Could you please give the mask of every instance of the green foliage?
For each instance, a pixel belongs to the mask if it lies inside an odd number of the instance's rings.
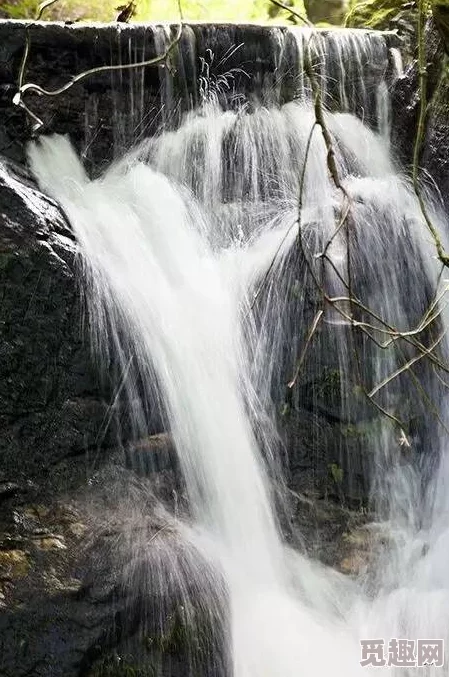
[[[270,18],[269,11],[273,4],[268,0],[182,0],[182,7],[185,20],[198,21],[211,21],[218,22],[222,21],[245,22],[268,21],[279,23],[288,20],[288,13],[281,10]],[[42,19],[53,20],[81,20],[114,21],[118,13],[117,6],[126,4],[126,0],[60,0],[46,11]],[[154,22],[161,21],[177,21],[179,17],[177,0],[135,0],[136,8],[134,20]],[[10,0],[2,8],[12,19],[31,19],[35,17],[40,3],[36,0]],[[294,6],[299,12],[304,12],[304,3],[300,0],[296,0]]]
[[[320,24],[341,25],[344,21],[349,5],[348,0],[305,0],[305,6],[308,17],[313,23],[320,25]]]
[[[116,0],[61,0],[47,10],[46,10],[42,18],[49,20],[86,20],[109,21],[114,19],[117,13],[114,8],[121,3]],[[36,17],[40,3],[38,0],[12,0],[1,8],[11,19],[32,19]]]
[[[286,418],[290,416],[291,412],[291,404],[287,402],[283,402],[280,409],[280,414],[281,418]]]
[[[35,0],[21,0],[20,2],[12,3],[7,3],[2,6],[2,11],[6,13],[10,18],[15,19],[32,19],[36,16],[38,8],[39,3]]]
[[[266,16],[267,4],[266,0],[228,0],[224,2],[220,0],[187,0],[182,3],[183,13],[186,19],[208,21],[238,21],[252,20]],[[172,0],[139,0],[136,18],[142,20],[171,20],[176,21],[178,17],[177,3]]]

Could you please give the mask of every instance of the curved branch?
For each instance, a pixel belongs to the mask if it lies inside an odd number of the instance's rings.
[[[93,75],[106,72],[129,70],[154,66],[166,61],[172,51],[178,44],[182,36],[183,26],[181,0],[178,2],[180,18],[175,37],[169,43],[163,54],[140,62],[135,62],[127,64],[117,64],[95,67],[82,72],[74,76],[60,88],[53,90],[47,90],[40,86],[34,83],[29,83],[23,84],[24,74],[30,48],[30,42],[29,35],[27,32],[26,45],[19,73],[19,88],[13,98],[13,104],[23,108],[34,121],[33,131],[35,132],[43,126],[43,121],[34,113],[30,109],[23,100],[23,95],[29,92],[35,92],[40,95],[51,97],[58,96],[70,89],[73,86],[83,80]],[[58,1],[56,0],[48,0],[39,7],[38,19],[42,16],[43,10]]]

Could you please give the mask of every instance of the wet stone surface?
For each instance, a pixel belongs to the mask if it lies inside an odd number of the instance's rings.
[[[170,129],[177,125],[183,113],[195,107],[210,95],[234,108],[244,102],[248,110],[257,102],[279,105],[303,95],[301,88],[303,66],[298,50],[299,38],[286,27],[192,24],[184,27],[179,47],[174,50],[167,65],[93,74],[56,97],[37,96],[34,92],[26,94],[26,104],[44,121],[43,133],[55,132],[68,135],[85,160],[88,169],[96,174],[114,157],[121,155],[134,144],[161,128]],[[12,104],[27,33],[31,42],[25,80],[54,91],[66,84],[74,76],[91,68],[113,64],[127,64],[147,59],[162,53],[167,41],[167,31],[162,26],[117,24],[66,25],[48,22],[27,24],[0,20],[0,154],[21,162],[24,158],[24,145],[32,134],[25,112]],[[363,84],[350,90],[355,98],[355,113],[367,121],[376,104],[377,86],[389,68],[388,46],[397,42],[393,34],[368,33],[347,39],[343,51],[349,84],[360,79],[359,68],[363,74]],[[341,62],[338,45],[343,37],[323,29],[318,36],[317,67],[325,44],[329,42],[329,58],[326,68],[327,85],[325,99],[331,108],[340,108],[348,93],[342,95],[339,85]],[[359,59],[353,59],[352,48],[357,42],[361,50]],[[367,94],[369,105],[363,98]]]

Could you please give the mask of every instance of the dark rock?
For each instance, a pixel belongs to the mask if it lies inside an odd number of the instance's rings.
[[[369,489],[369,458],[366,451],[368,433],[364,429],[363,424],[351,425],[329,420],[319,414],[296,409],[289,416],[283,427],[289,455],[289,486],[294,490],[302,493],[310,491],[323,499],[332,499],[337,502],[353,507],[359,507],[366,503]],[[377,424],[371,423],[372,428]]]
[[[110,466],[95,474],[94,481],[59,498],[41,497],[41,503],[12,502],[7,511],[3,505],[0,520],[0,674],[19,676],[27,674],[37,677],[77,677],[90,674],[94,664],[108,655],[123,656],[129,649],[134,635],[134,664],[150,631],[149,623],[153,616],[157,625],[157,613],[152,614],[152,603],[157,608],[155,595],[163,592],[148,579],[157,574],[147,567],[166,551],[156,539],[170,539],[172,532],[158,514],[150,483],[136,479],[134,473]],[[165,638],[164,650],[174,653],[174,631],[169,627],[173,615],[168,614],[163,630]],[[173,654],[168,664],[180,663],[178,675],[184,675],[179,656],[183,653],[178,645],[178,658]],[[167,551],[167,566],[177,547],[174,543]],[[150,651],[145,651],[146,660],[155,663],[156,659]],[[159,637],[156,625],[152,631],[155,639]]]
[[[0,365],[0,420],[3,432],[0,444],[0,482],[35,482],[41,489],[46,485],[53,491],[79,479],[85,473],[89,457],[115,444],[113,429],[105,431],[102,426],[108,406],[109,390],[102,382],[92,360],[88,339],[82,331],[82,310],[75,266],[76,247],[70,230],[57,206],[34,187],[20,170],[0,160],[0,286],[2,298]],[[71,477],[58,476],[59,464],[76,457],[78,462],[72,464]]]
[[[2,482],[0,485],[0,501],[6,498],[8,498],[16,494],[21,491],[21,486],[14,482]]]
[[[449,144],[447,134],[449,123],[449,81],[447,75],[445,48],[441,34],[431,18],[427,23],[424,39],[425,43],[427,71],[426,86],[426,99],[428,103],[428,110],[426,118],[426,127],[419,159],[419,166],[427,184],[433,184],[432,189],[436,189],[438,200],[445,209],[449,209]],[[402,164],[411,168],[418,123],[419,105],[418,65],[416,59],[406,67],[404,75],[395,83],[392,94],[392,144]]]
[[[127,580],[127,593],[114,590],[124,585],[123,572],[126,568],[125,545],[131,558],[127,529],[138,505],[155,516],[155,506],[149,504],[150,487],[133,488],[134,473],[99,470],[114,458],[110,450],[115,443],[114,420],[108,428],[111,394],[108,379],[101,379],[90,349],[88,337],[83,332],[81,297],[77,279],[77,247],[59,207],[35,188],[24,170],[3,159],[0,164],[0,287],[2,294],[0,369],[0,420],[4,429],[0,445],[0,608],[0,674],[19,676],[27,674],[36,677],[76,677],[88,673],[100,654],[114,652],[121,641],[129,646],[127,625],[120,639],[113,634],[119,618],[125,627],[126,596],[135,592],[134,579]],[[114,575],[104,576],[97,560],[86,555],[93,547],[99,560],[107,550],[108,562],[115,562]],[[159,465],[167,463],[168,439],[159,436],[156,443]],[[93,590],[106,587],[106,598],[99,600],[99,594],[80,594],[84,581],[94,581]],[[153,519],[139,515],[139,525],[149,522],[150,536],[161,527]],[[168,471],[162,476],[167,500],[174,500]],[[123,522],[113,526],[112,514],[121,500]],[[145,623],[147,618],[136,601],[136,623]],[[108,536],[113,530],[112,544],[122,538],[121,552],[109,544]],[[175,655],[170,665],[179,663],[179,676],[185,662]],[[148,452],[152,443],[140,446]]]
[[[432,0],[432,12],[436,26],[444,43],[446,52],[449,55],[449,2],[446,0]]]
[[[374,553],[368,538],[363,538],[365,526],[371,516],[363,511],[352,511],[332,501],[321,498],[315,494],[296,492],[292,491],[290,497],[292,505],[294,526],[300,531],[300,542],[296,545],[302,546],[308,555],[328,566],[338,569],[344,573],[356,574],[355,565],[363,560],[363,564],[368,564],[370,558]],[[350,568],[350,562],[354,562],[354,567]]]
[[[141,474],[146,475],[152,472],[172,469],[177,465],[176,453],[173,442],[167,433],[160,433],[148,437],[128,444],[125,453],[126,463],[128,467],[132,468]]]

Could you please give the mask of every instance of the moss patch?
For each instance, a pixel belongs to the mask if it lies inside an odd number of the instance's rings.
[[[416,25],[417,11],[417,4],[416,0],[405,3],[401,0],[359,0],[353,7],[346,19],[346,24],[348,27],[363,28],[367,28],[379,30],[391,30],[397,27],[399,22],[404,22],[408,23],[412,26]]]

